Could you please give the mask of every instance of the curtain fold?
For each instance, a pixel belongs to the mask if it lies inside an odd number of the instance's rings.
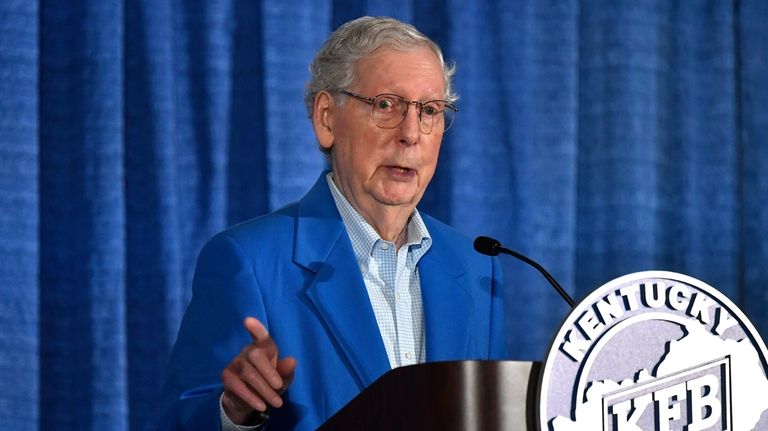
[[[144,429],[158,417],[160,404],[159,385],[162,380],[166,359],[160,352],[168,351],[186,302],[189,296],[183,263],[184,247],[179,203],[185,199],[178,193],[183,179],[177,162],[181,148],[176,143],[176,127],[174,51],[174,6],[169,0],[125,2],[125,34],[132,37],[122,40],[125,58],[123,63],[124,131],[124,170],[125,216],[128,221],[125,225],[126,313],[128,397],[130,429]]]
[[[660,269],[685,273],[709,283],[737,302],[764,336],[768,331],[768,176],[768,89],[768,27],[768,5],[762,0],[716,1],[487,0],[482,2],[305,0],[285,2],[237,0],[88,0],[64,2],[0,1],[0,328],[0,424],[13,429],[146,430],[155,428],[167,356],[191,292],[191,279],[199,249],[214,232],[298,199],[328,164],[317,148],[303,100],[308,64],[329,33],[343,22],[364,14],[389,15],[415,24],[439,43],[458,67],[454,85],[460,96],[457,122],[445,137],[437,173],[420,207],[470,236],[489,235],[544,264],[576,299],[616,276],[639,270]],[[502,257],[507,284],[508,338],[515,359],[542,360],[567,307],[534,269]]]
[[[297,0],[290,3],[266,2],[262,8],[262,32],[265,42],[263,46],[265,98],[263,102],[266,107],[265,135],[268,194],[270,207],[275,208],[300,198],[314,181],[325,166],[325,161],[319,152],[304,103],[304,84],[308,79],[308,64],[327,36],[331,17],[330,5],[312,0]]]
[[[58,2],[40,3],[39,107],[40,225],[40,293],[40,428],[47,429],[127,429],[127,396],[125,304],[125,197],[123,191],[123,123],[122,70],[123,9],[119,2],[81,1],[62,8]]]
[[[768,177],[765,172],[768,165],[768,90],[765,84],[768,80],[768,58],[763,54],[768,46],[768,30],[764,24],[768,14],[768,3],[757,0],[742,0],[738,5],[737,13],[738,67],[739,73],[736,87],[740,103],[737,117],[740,169],[740,208],[741,240],[739,270],[741,282],[738,294],[739,304],[757,326],[765,340],[768,335],[768,317],[765,312],[768,300],[768,230]]]
[[[32,2],[0,2],[0,392],[0,424],[6,424],[11,429],[30,429],[37,426],[40,415],[39,399],[40,345],[38,334],[40,315],[38,308],[40,296],[38,281],[40,254],[38,206],[40,202],[38,158],[40,154],[38,135],[39,123],[37,94],[39,46],[38,5]]]

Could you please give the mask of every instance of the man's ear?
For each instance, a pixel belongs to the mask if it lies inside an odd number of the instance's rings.
[[[336,108],[335,102],[330,94],[326,91],[320,91],[315,95],[312,119],[313,128],[319,144],[323,149],[330,149],[334,143],[333,124],[333,118]]]

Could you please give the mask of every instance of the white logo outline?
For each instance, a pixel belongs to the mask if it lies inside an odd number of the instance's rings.
[[[550,392],[550,380],[556,357],[567,357],[578,364],[573,382],[577,385],[572,385],[570,418],[576,420],[578,416],[577,409],[586,398],[586,392],[589,388],[587,380],[597,355],[610,339],[625,329],[641,321],[662,320],[679,325],[687,332],[698,329],[690,325],[695,319],[693,315],[682,316],[669,312],[647,311],[625,318],[619,317],[614,324],[608,324],[597,336],[590,340],[587,333],[586,340],[579,340],[582,344],[588,339],[590,344],[585,350],[577,352],[584,354],[580,359],[572,357],[561,347],[570,342],[577,320],[582,319],[587,312],[593,312],[592,307],[609,295],[614,294],[619,288],[630,284],[661,280],[673,282],[666,288],[671,288],[676,282],[696,289],[713,300],[716,306],[714,312],[720,318],[735,319],[735,322],[726,322],[732,325],[738,325],[745,335],[739,342],[744,341],[749,342],[756,353],[763,376],[768,375],[768,349],[756,330],[746,316],[723,294],[704,282],[682,274],[665,271],[644,271],[623,276],[609,282],[592,292],[571,311],[560,327],[552,343],[541,373],[539,388],[539,426],[541,430],[549,430],[553,419],[548,413],[548,396]],[[714,329],[721,323],[712,323],[712,333],[724,340],[727,338]],[[707,326],[710,322],[706,322],[699,316],[701,327]],[[651,309],[644,305],[642,309]]]

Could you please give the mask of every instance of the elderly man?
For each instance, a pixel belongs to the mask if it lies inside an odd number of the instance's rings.
[[[172,353],[166,389],[165,429],[229,429],[315,429],[381,375],[392,368],[427,361],[504,358],[500,268],[495,260],[473,252],[471,240],[415,209],[435,171],[444,132],[451,126],[456,112],[450,82],[452,70],[446,66],[439,47],[411,26],[392,19],[365,17],[342,25],[326,42],[311,65],[312,78],[308,86],[307,105],[318,142],[333,164],[299,202],[229,229],[212,238],[201,253],[195,275],[192,298]]]

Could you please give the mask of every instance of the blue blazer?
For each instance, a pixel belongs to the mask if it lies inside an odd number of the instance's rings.
[[[207,243],[200,254],[193,283],[193,297],[184,317],[171,357],[164,392],[164,411],[161,429],[219,430],[220,373],[251,339],[242,324],[244,317],[254,316],[263,322],[276,342],[282,356],[294,356],[298,361],[293,384],[284,395],[284,407],[271,411],[268,429],[310,430],[316,428],[390,368],[385,349],[351,244],[323,174],[302,199],[275,212],[243,223],[218,234]],[[432,218],[421,214],[434,242],[418,264],[423,301],[426,361],[477,359],[504,359],[507,351],[503,334],[503,312],[500,267],[497,260],[474,252],[470,239]]]

